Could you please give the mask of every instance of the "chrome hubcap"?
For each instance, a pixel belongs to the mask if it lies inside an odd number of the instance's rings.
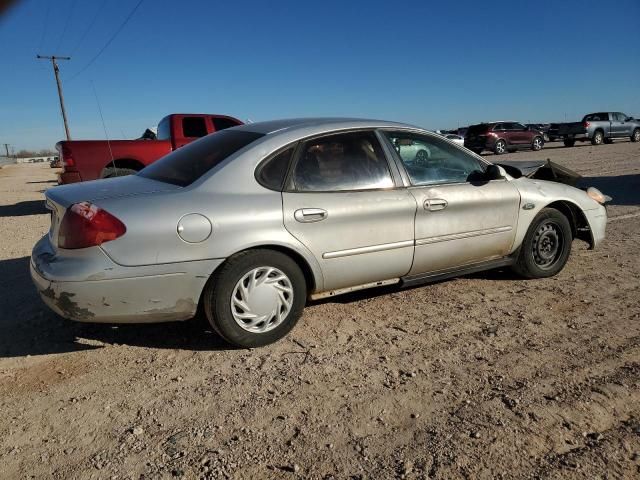
[[[538,138],[537,137],[534,141],[534,147],[537,151],[538,150],[541,148],[541,140]]]
[[[597,132],[595,139],[596,143],[599,144],[602,142],[602,134],[598,133]]]
[[[505,148],[505,146],[503,142],[498,142],[498,145],[497,143],[496,148],[499,153],[503,153]]]
[[[553,223],[545,223],[539,227],[535,235],[532,249],[535,264],[544,269],[550,268],[557,260],[561,252],[562,240],[562,236],[558,227]]]
[[[640,131],[636,131],[634,134],[634,137],[636,141],[640,141]]]
[[[235,285],[231,298],[231,309],[233,317],[237,324],[245,330],[254,333],[263,333],[272,330],[280,325],[290,312],[293,304],[293,289],[290,279],[278,268],[263,266],[254,269],[245,274]]]

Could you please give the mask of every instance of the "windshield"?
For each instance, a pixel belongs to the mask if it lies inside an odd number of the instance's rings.
[[[209,135],[174,151],[140,171],[138,175],[150,179],[182,186],[188,186],[230,156],[264,135],[259,133],[242,131],[225,130]]]

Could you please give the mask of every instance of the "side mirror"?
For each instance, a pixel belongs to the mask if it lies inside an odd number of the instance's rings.
[[[492,164],[487,167],[485,173],[485,177],[486,175],[487,180],[496,180],[500,179],[505,178],[506,174],[503,168],[497,165]]]

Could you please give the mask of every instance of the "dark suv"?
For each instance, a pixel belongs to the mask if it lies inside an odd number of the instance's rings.
[[[514,151],[520,149],[526,149],[539,150],[543,148],[544,144],[544,135],[542,131],[528,128],[522,124],[515,122],[494,122],[490,123],[484,123],[470,126],[466,134],[464,142],[465,147],[479,154],[486,149],[492,151],[496,154],[502,154],[508,151]]]

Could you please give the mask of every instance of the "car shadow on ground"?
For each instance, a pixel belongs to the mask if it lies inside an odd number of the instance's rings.
[[[201,315],[189,321],[158,324],[116,325],[108,324],[83,324],[64,319],[53,312],[42,302],[30,278],[28,257],[0,261],[0,271],[4,272],[0,280],[0,358],[20,357],[72,352],[101,348],[108,344],[115,344],[154,348],[212,351],[233,349],[216,334],[210,328]]]
[[[636,205],[640,205],[640,174],[630,174],[628,175],[593,177],[584,177],[579,180],[578,187],[585,188],[592,186],[598,189],[603,193],[612,197],[611,205],[627,206]]]
[[[20,202],[12,205],[0,205],[0,217],[23,216],[45,214],[49,213],[43,200],[32,200]]]
[[[56,184],[58,183],[57,180],[43,180],[41,181],[31,181],[25,182],[28,184]]]

